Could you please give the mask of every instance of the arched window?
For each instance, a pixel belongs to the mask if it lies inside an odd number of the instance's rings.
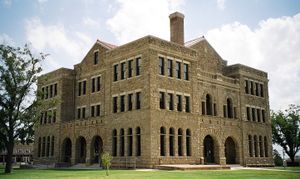
[[[252,140],[252,136],[250,135],[248,135],[248,145],[249,149],[248,147],[249,152],[249,156],[252,157],[253,157],[253,149]]]
[[[120,131],[120,156],[124,156],[125,152],[124,148],[125,146],[124,130],[123,128],[122,128]]]
[[[206,96],[206,115],[212,115],[212,99],[210,95],[208,93]]]
[[[231,98],[227,98],[227,114],[228,118],[233,118],[233,108],[232,99]]]
[[[264,140],[264,147],[265,157],[268,157],[268,147],[267,138],[265,135]]]
[[[43,137],[42,144],[42,157],[44,157],[46,152],[46,137]]]
[[[50,136],[48,136],[47,139],[47,143],[46,152],[46,156],[49,157],[50,151]]]
[[[263,149],[263,145],[262,136],[259,136],[259,147],[260,157],[263,157],[264,153]]]
[[[254,135],[254,149],[255,157],[258,157],[258,144],[257,137],[258,136]]]
[[[129,128],[127,134],[127,154],[128,156],[132,156],[133,141],[132,130],[132,128]]]
[[[113,156],[117,156],[117,130],[115,129],[114,128],[113,133],[112,148],[112,154]]]
[[[190,129],[187,129],[186,132],[186,154],[187,156],[191,156],[191,133]]]
[[[51,143],[51,156],[54,156],[54,142],[55,138],[56,137],[52,136]]]
[[[41,137],[39,137],[38,144],[38,157],[41,157]]]
[[[181,128],[180,127],[178,130],[178,156],[183,156],[182,145],[183,141],[182,143],[183,138],[182,140],[183,136],[182,137],[183,133]]]
[[[136,156],[141,156],[141,131],[140,127],[137,127],[136,130]]]
[[[174,130],[175,129],[171,128],[169,130],[169,154],[170,156],[174,156]]]
[[[165,156],[165,138],[166,132],[164,127],[161,127],[160,130],[160,154],[161,156]]]

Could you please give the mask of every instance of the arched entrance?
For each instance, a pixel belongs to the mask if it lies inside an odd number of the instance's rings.
[[[63,157],[62,155],[62,162],[64,162],[71,163],[72,151],[72,143],[70,138],[65,138],[63,142],[62,153]]]
[[[84,137],[81,136],[77,139],[76,144],[76,162],[79,163],[85,163],[86,161],[86,141]]]
[[[204,138],[204,144],[203,142],[204,148],[204,163],[206,164],[215,163],[214,156],[214,143],[213,138],[209,135]]]
[[[101,155],[103,151],[103,142],[101,137],[99,136],[94,136],[92,140],[91,147],[91,163],[101,164]]]
[[[225,142],[225,150],[226,164],[236,164],[237,160],[236,159],[236,148],[234,140],[230,137],[228,137]]]

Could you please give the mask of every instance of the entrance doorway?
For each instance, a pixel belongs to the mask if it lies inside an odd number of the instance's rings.
[[[236,149],[234,140],[230,137],[228,137],[225,142],[225,150],[226,164],[236,164]]]
[[[207,164],[215,163],[214,156],[214,145],[213,138],[209,135],[205,137],[204,140],[204,163]]]
[[[86,141],[84,137],[80,136],[77,140],[76,145],[76,153],[77,151],[76,155],[77,163],[85,163],[86,161]]]
[[[71,163],[72,149],[72,143],[70,139],[71,138],[68,138],[64,139],[63,145],[62,150],[63,148],[62,155],[63,153],[62,162]]]
[[[100,164],[101,166],[101,157],[103,150],[103,144],[102,140],[100,136],[94,136],[91,144],[91,163]]]

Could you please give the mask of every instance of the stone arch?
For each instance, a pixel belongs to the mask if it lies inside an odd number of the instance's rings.
[[[92,165],[94,163],[98,164],[100,163],[101,165],[101,157],[103,150],[103,142],[102,138],[98,135],[97,135],[92,138],[92,140],[90,150],[91,150],[90,153],[91,156],[90,157]]]
[[[224,145],[224,151],[226,159],[226,164],[235,164],[239,163],[239,155],[237,141],[232,137],[230,136],[226,138]]]
[[[87,152],[86,147],[87,145],[86,140],[83,136],[79,136],[76,141],[76,163],[85,163],[86,161],[86,152],[87,154],[86,150]]]
[[[62,156],[61,160],[62,162],[71,163],[72,151],[72,142],[70,138],[68,137],[66,138],[65,138],[62,144]]]
[[[217,141],[216,138],[215,138],[210,135],[206,135],[204,139],[203,140],[203,150],[204,164],[208,164],[219,163],[219,146]]]

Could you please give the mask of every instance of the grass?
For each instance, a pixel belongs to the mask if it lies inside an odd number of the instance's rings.
[[[191,179],[195,178],[216,179],[214,178],[231,179],[254,178],[279,179],[283,178],[300,179],[300,172],[292,172],[286,169],[286,171],[266,170],[220,170],[210,171],[206,170],[190,171],[164,171],[158,170],[150,171],[128,170],[110,170],[110,175],[107,177],[105,174],[105,170],[92,170],[84,169],[80,170],[76,169],[14,169],[11,174],[4,174],[2,169],[0,169],[0,178],[7,179],[33,179],[44,178],[48,179],[57,178],[82,179],[110,178],[124,179],[145,178],[166,178],[177,179],[186,178]]]

